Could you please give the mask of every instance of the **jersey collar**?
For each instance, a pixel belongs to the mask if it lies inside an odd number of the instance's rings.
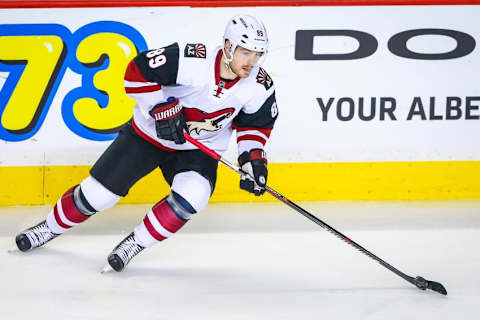
[[[217,86],[229,89],[235,85],[240,79],[240,77],[235,78],[234,80],[228,81],[223,81],[220,77],[220,63],[222,63],[222,55],[223,53],[221,49],[220,49],[217,54],[215,61],[215,83]]]

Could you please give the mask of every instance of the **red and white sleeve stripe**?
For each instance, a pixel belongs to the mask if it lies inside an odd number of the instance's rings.
[[[249,140],[254,141],[260,142],[264,146],[269,137],[272,130],[273,129],[268,129],[256,128],[250,127],[242,128],[236,127],[237,133],[237,142]]]
[[[242,128],[236,127],[237,135],[237,140],[239,155],[244,151],[248,151],[252,149],[258,148],[263,149],[266,142],[270,136],[272,129],[268,129],[249,127],[244,127]]]
[[[160,90],[162,86],[157,83],[153,82],[149,82],[148,80],[144,78],[133,59],[129,64],[126,71],[124,79],[124,84],[127,95],[135,94],[148,93],[154,92]]]

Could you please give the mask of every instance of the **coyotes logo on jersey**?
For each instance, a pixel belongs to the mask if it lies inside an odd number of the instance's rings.
[[[188,127],[189,132],[195,131],[196,134],[198,134],[203,130],[211,132],[217,131],[222,128],[222,124],[220,122],[230,117],[234,112],[234,108],[227,108],[211,113],[207,113],[196,108],[188,108],[184,107],[183,111]]]
[[[257,75],[256,79],[258,83],[263,84],[267,91],[273,85],[273,81],[272,79],[263,68],[259,68],[259,71]]]

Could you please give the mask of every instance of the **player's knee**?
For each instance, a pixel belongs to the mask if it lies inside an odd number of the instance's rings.
[[[80,185],[76,185],[78,186],[75,186],[72,193],[70,194],[72,195],[75,206],[82,214],[89,216],[94,214],[99,211],[97,210],[90,204],[86,198],[84,193]]]
[[[207,206],[211,193],[211,187],[209,181],[205,177],[194,171],[189,171],[176,174],[171,185],[172,195],[178,203],[184,203],[188,212],[189,207],[195,211],[191,213],[199,212]]]
[[[83,198],[82,200],[90,206],[90,208],[96,211],[102,211],[112,207],[119,201],[120,197],[112,192],[106,188],[99,182],[95,179],[90,176],[81,182],[80,187],[81,195]]]

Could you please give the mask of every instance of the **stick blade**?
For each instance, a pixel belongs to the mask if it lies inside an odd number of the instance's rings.
[[[447,295],[447,292],[445,288],[441,283],[433,281],[428,281],[427,288],[431,290],[439,293],[445,295]]]
[[[447,295],[447,292],[444,286],[438,282],[433,281],[424,279],[423,277],[417,276],[413,281],[413,282],[419,289],[424,290],[429,289],[444,295]]]
[[[443,285],[439,282],[428,280],[424,278],[420,277],[415,277],[417,278],[413,279],[413,285],[414,283],[417,287],[417,288],[421,290],[425,290],[429,289],[436,292],[440,293],[446,296],[447,295],[447,291]]]

